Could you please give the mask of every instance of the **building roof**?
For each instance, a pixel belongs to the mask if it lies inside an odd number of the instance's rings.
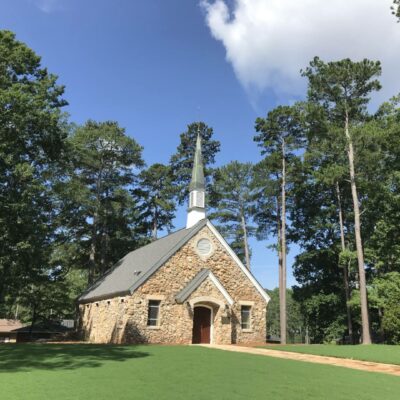
[[[66,327],[56,321],[49,321],[47,322],[43,322],[34,324],[33,326],[29,324],[24,326],[22,326],[16,329],[14,329],[14,332],[19,333],[30,333],[34,334],[53,333],[62,333],[67,332],[71,330],[71,328]]]
[[[201,139],[198,133],[196,144],[193,169],[192,172],[192,176],[189,188],[189,191],[200,190],[205,190],[205,182],[203,168],[202,156],[201,143]]]
[[[209,276],[210,270],[206,269],[202,269],[175,297],[175,300],[179,303],[183,303],[190,295],[193,291],[197,289],[204,280]]]
[[[202,269],[196,275],[175,297],[176,303],[183,303],[208,277],[217,288],[222,294],[230,305],[232,305],[234,301],[219,281],[212,272],[208,269]]]
[[[6,333],[14,331],[14,330],[22,328],[24,326],[19,320],[7,319],[0,319],[0,332],[3,333],[5,332]]]
[[[82,303],[118,296],[122,296],[130,294],[144,282],[162,265],[177,251],[201,229],[207,224],[207,220],[203,219],[189,229],[182,229],[177,231],[129,253],[114,265],[106,274],[101,277],[78,298],[78,302]]]

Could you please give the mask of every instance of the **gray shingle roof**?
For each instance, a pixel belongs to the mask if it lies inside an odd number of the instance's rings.
[[[190,295],[193,291],[197,289],[204,280],[208,277],[210,273],[210,269],[201,269],[196,276],[175,296],[175,300],[179,303],[183,303]]]
[[[78,298],[78,302],[83,303],[91,301],[125,295],[131,293],[143,283],[179,249],[189,240],[202,228],[206,225],[208,219],[204,219],[189,229],[182,229],[175,232],[129,253],[123,258],[115,264],[113,268],[100,278]]]

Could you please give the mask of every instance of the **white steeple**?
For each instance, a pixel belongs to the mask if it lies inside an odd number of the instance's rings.
[[[201,145],[201,141],[200,134],[198,134],[197,138],[191,182],[189,188],[190,193],[189,198],[189,205],[187,217],[187,221],[186,228],[189,228],[193,226],[201,220],[206,218],[205,209],[205,183],[202,159]]]

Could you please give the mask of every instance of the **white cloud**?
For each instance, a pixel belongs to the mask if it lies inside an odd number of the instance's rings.
[[[36,7],[38,8],[43,12],[48,14],[52,12],[62,10],[63,8],[62,3],[61,5],[61,0],[31,0]]]
[[[304,94],[306,81],[300,77],[299,70],[305,67],[315,55],[327,61],[349,57],[354,60],[366,58],[382,61],[383,72],[382,81],[384,88],[379,99],[390,97],[400,91],[400,26],[389,10],[393,0],[234,0],[229,2],[222,0],[202,0],[200,3],[205,12],[205,19],[213,37],[222,42],[225,48],[227,61],[231,63],[237,77],[252,98],[267,90],[271,90],[279,97],[288,100],[295,96]]]

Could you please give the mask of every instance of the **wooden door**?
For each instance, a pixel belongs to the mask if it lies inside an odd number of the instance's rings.
[[[197,344],[202,343],[210,343],[211,323],[211,309],[204,307],[199,306],[194,308],[193,325],[193,337],[192,342]]]

